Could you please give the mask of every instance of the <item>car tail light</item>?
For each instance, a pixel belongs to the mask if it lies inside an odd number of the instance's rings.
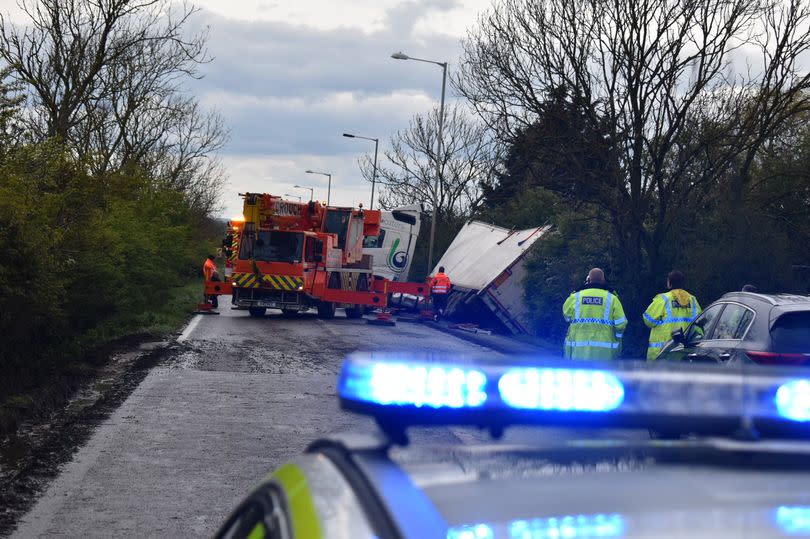
[[[754,362],[761,365],[799,365],[810,364],[810,353],[783,353],[754,351],[746,351],[747,356]]]

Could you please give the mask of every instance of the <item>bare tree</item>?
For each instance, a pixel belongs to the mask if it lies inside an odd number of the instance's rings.
[[[165,126],[166,130],[151,150],[150,155],[154,162],[157,177],[161,178],[172,188],[186,194],[192,207],[206,214],[214,210],[224,182],[224,172],[220,160],[215,156],[227,139],[227,131],[222,115],[204,112],[196,102],[188,100],[176,104],[178,115],[177,120]],[[153,127],[146,132],[153,132]]]
[[[41,115],[38,127],[41,136],[56,136],[69,141],[73,130],[97,106],[121,90],[122,81],[130,82],[130,87],[145,87],[138,92],[141,97],[175,80],[182,74],[193,75],[197,64],[206,60],[205,35],[183,36],[183,27],[196,10],[186,4],[176,10],[168,0],[21,0],[20,5],[29,17],[30,23],[22,27],[13,26],[4,18],[0,18],[0,56],[14,69],[16,77],[31,88],[33,104]],[[140,80],[132,80],[136,74]]]
[[[808,72],[800,70],[797,61],[810,47],[810,8],[800,0],[753,2],[746,0],[689,0],[681,3],[662,0],[499,0],[465,39],[461,73],[454,83],[490,127],[506,140],[518,139],[543,114],[548,94],[565,87],[594,133],[604,133],[603,144],[610,152],[602,174],[571,179],[568,185],[549,183],[548,188],[602,208],[607,216],[628,271],[644,283],[664,270],[664,248],[695,201],[729,177],[736,178],[728,190],[742,192],[759,150],[789,118],[808,108]]]
[[[170,187],[186,194],[198,210],[206,212],[214,206],[223,177],[221,168],[213,156],[224,144],[228,134],[220,115],[203,111],[195,101],[185,96],[183,82],[190,77],[196,77],[199,64],[210,60],[205,48],[206,33],[186,36],[185,27],[196,9],[187,4],[178,5],[168,0],[21,0],[21,6],[28,15],[31,24],[18,28],[0,17],[0,57],[10,65],[17,81],[29,90],[30,128],[37,138],[55,137],[71,147],[99,176],[128,164],[136,164]]]
[[[429,115],[417,115],[411,120],[408,128],[391,137],[391,150],[384,153],[384,163],[379,165],[377,180],[382,187],[380,201],[382,207],[388,208],[409,204],[421,204],[430,209],[436,199],[438,214],[447,218],[467,217],[480,204],[482,195],[481,187],[493,181],[497,159],[496,144],[483,125],[470,119],[459,104],[451,107],[445,113],[442,150],[438,188],[436,192],[436,155],[439,113],[437,107]],[[371,181],[373,173],[373,158],[368,155],[361,159],[361,172],[366,180]]]
[[[20,130],[21,112],[21,108],[25,100],[24,96],[21,92],[20,84],[11,80],[12,69],[7,66],[4,68],[0,69],[0,153],[5,151],[19,140],[21,136]]]

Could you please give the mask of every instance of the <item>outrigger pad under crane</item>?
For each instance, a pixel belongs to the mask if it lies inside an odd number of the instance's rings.
[[[224,294],[229,294],[233,291],[230,282],[216,281],[204,281],[204,295],[207,297],[212,296],[216,296]],[[219,315],[220,313],[214,310],[214,308],[212,304],[206,301],[198,304],[193,314],[212,315]]]
[[[207,302],[202,302],[197,305],[197,309],[193,311],[193,314],[208,315],[219,315],[220,313],[214,310],[213,305]]]
[[[386,310],[382,310],[375,313],[374,312],[375,318],[367,319],[367,324],[374,325],[391,326],[395,326],[396,322],[393,318],[392,313]]]

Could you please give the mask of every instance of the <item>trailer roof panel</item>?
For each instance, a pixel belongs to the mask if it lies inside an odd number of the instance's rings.
[[[533,244],[550,230],[552,226],[544,226],[521,230],[511,230],[479,221],[469,221],[459,232],[445,253],[434,268],[432,274],[436,273],[438,267],[443,266],[455,286],[472,290],[484,290],[504,271],[523,255]]]

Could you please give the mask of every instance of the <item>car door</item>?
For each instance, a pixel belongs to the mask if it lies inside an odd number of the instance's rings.
[[[725,303],[715,303],[707,308],[684,332],[684,342],[670,341],[663,350],[658,359],[668,361],[699,361],[707,352],[703,350],[703,341],[711,342],[712,333],[718,319],[726,305]]]
[[[721,313],[712,331],[711,338],[703,341],[695,352],[695,361],[725,364],[736,363],[736,353],[754,318],[754,310],[741,304],[729,302]],[[686,360],[690,360],[688,355]]]

